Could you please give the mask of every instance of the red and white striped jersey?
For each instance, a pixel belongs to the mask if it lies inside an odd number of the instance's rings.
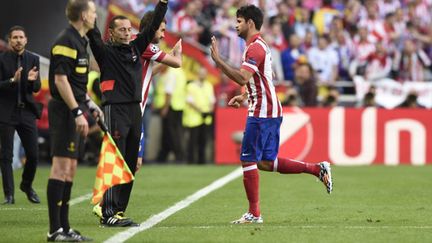
[[[271,51],[269,47],[259,34],[257,34],[247,44],[247,46],[243,54],[243,61],[241,67],[254,75],[253,76],[246,85],[248,97],[249,111],[248,116],[263,118],[276,118],[282,116],[282,106],[276,94],[275,88],[273,84],[273,76]]]
[[[152,69],[154,61],[161,62],[167,53],[162,52],[157,45],[151,43],[147,46],[146,50],[142,53],[143,69],[142,78],[143,76],[142,85],[142,93],[141,110],[143,114],[147,102],[148,94],[150,87],[152,79]]]

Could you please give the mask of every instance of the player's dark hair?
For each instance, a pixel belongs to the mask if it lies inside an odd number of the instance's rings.
[[[239,17],[244,18],[247,23],[248,20],[252,20],[255,24],[255,26],[256,30],[260,30],[263,23],[263,14],[261,10],[257,7],[253,5],[247,5],[238,9],[236,13],[236,17],[239,18]]]
[[[89,2],[92,0],[69,0],[66,7],[66,15],[69,21],[75,22],[79,20],[81,16],[81,13],[87,11],[89,7]]]
[[[118,20],[128,20],[128,18],[122,15],[118,15],[114,17],[110,20],[109,25],[109,29],[114,29],[116,26],[115,21]]]
[[[8,38],[11,38],[11,35],[13,31],[20,31],[24,32],[24,35],[26,35],[26,31],[25,31],[24,27],[17,25],[12,27],[11,27],[8,32]]]
[[[154,17],[154,11],[149,11],[145,13],[140,22],[139,31],[141,32],[144,28],[145,27],[150,25]],[[167,23],[166,19],[164,19],[163,22]]]

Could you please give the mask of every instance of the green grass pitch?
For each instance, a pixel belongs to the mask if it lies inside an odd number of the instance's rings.
[[[432,242],[432,166],[417,167],[413,166],[386,167],[382,166],[356,167],[341,167],[333,166],[334,190],[331,196],[327,194],[323,185],[312,176],[306,174],[294,175],[283,175],[276,173],[260,172],[261,186],[261,209],[264,220],[263,225],[230,225],[230,221],[239,218],[247,209],[247,202],[240,177],[169,217],[165,220],[131,238],[126,242],[321,242]],[[167,166],[145,165],[137,175],[128,210],[126,214],[138,222],[143,222],[153,215],[157,214],[237,168],[239,166]],[[49,172],[49,167],[39,167],[34,187],[43,202],[39,205],[30,204],[18,187],[22,170],[15,171],[15,205],[0,205],[0,242],[46,242],[46,234],[48,230],[48,214],[46,200],[46,185]],[[103,242],[126,228],[102,228],[91,211],[90,199],[70,207],[70,219],[71,225],[96,242]],[[91,192],[96,168],[80,167],[75,178],[72,199]]]

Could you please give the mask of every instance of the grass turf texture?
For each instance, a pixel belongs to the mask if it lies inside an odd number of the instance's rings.
[[[180,211],[153,227],[134,236],[127,242],[373,242],[432,242],[432,166],[419,167],[403,166],[393,167],[372,166],[368,167],[333,167],[334,191],[331,195],[327,195],[324,186],[309,175],[283,175],[276,173],[260,172],[261,184],[261,208],[265,223],[261,225],[230,225],[230,221],[239,218],[247,209],[247,202],[240,177]],[[238,167],[228,166],[144,166],[137,176],[127,214],[139,223],[169,207]],[[46,242],[46,235],[48,228],[48,214],[46,200],[46,186],[49,168],[41,166],[38,170],[34,187],[41,197],[42,203],[38,205],[30,204],[23,193],[16,187],[15,198],[17,202],[13,205],[0,205],[0,242]],[[72,226],[97,242],[101,242],[126,228],[100,228],[95,216],[91,213],[92,207],[88,200],[70,207],[70,221]],[[80,167],[77,173],[72,193],[72,199],[91,192],[96,168]],[[16,185],[20,182],[21,170],[14,172]]]

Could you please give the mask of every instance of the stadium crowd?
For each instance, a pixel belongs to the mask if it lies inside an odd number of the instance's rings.
[[[233,24],[236,20],[235,9],[244,4],[255,4],[265,10],[266,18],[261,32],[273,51],[274,69],[278,83],[284,85],[283,103],[288,105],[313,106],[320,105],[325,106],[338,104],[339,93],[353,93],[353,89],[341,88],[337,81],[351,81],[358,75],[371,82],[385,78],[391,78],[401,83],[409,81],[425,82],[431,80],[432,34],[431,22],[432,16],[432,0],[310,0],[306,1],[290,0],[261,1],[255,0],[233,0],[181,1],[173,1],[168,14],[168,29],[191,42],[195,42],[203,51],[207,51],[210,41],[210,36],[215,35],[219,40],[223,56],[234,65],[239,65],[245,44],[238,37]],[[155,1],[149,1],[139,6],[131,5],[131,1],[119,1],[119,4],[128,2],[128,7],[137,13],[152,7]],[[373,94],[373,87],[369,93]]]

